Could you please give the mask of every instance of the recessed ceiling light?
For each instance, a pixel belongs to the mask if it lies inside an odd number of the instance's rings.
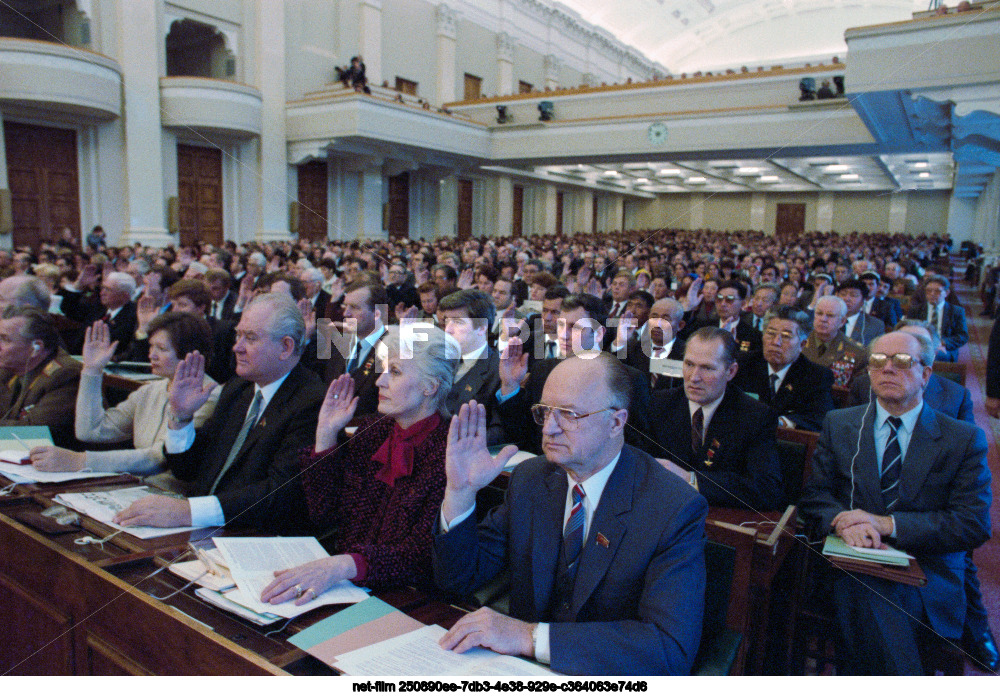
[[[922,172],[918,174],[918,178],[930,178],[931,176],[932,175],[928,172]]]
[[[825,168],[825,171],[831,173],[844,172],[848,172],[852,168],[848,165],[842,164],[833,164],[835,165],[830,165]]]
[[[635,181],[636,184],[642,184],[649,183],[649,179],[644,177],[640,178],[637,178]]]
[[[757,180],[761,183],[769,183],[776,182],[780,181],[780,177],[775,175],[766,175],[761,177]]]
[[[707,179],[704,177],[699,177],[691,177],[686,180],[686,183],[693,184],[702,184],[707,182]]]
[[[844,181],[856,181],[860,180],[860,176],[857,174],[841,174],[839,178]]]
[[[616,171],[611,170],[607,170],[603,172],[603,176],[608,177],[618,177],[619,173]]]
[[[915,162],[910,165],[915,168],[924,169],[929,168],[929,164],[926,162]]]
[[[753,175],[757,174],[761,171],[759,167],[740,167],[735,170],[735,174],[740,175]]]
[[[681,176],[681,170],[677,169],[661,169],[658,173],[659,176]]]

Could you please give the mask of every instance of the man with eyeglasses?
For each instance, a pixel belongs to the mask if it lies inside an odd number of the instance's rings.
[[[476,646],[536,659],[565,674],[689,674],[699,644],[705,592],[704,529],[707,506],[703,497],[664,470],[648,455],[623,443],[629,408],[630,381],[624,366],[608,353],[591,358],[571,357],[559,363],[548,376],[540,402],[531,409],[543,432],[543,456],[521,462],[512,474],[505,501],[475,525],[476,493],[497,476],[514,452],[510,446],[494,458],[486,450],[486,409],[474,403],[463,405],[451,426],[446,460],[447,486],[434,541],[434,577],[441,589],[465,595],[492,581],[507,567],[510,574],[509,616],[484,607],[461,618],[441,640],[442,647],[462,652]]]
[[[729,384],[738,372],[736,343],[729,331],[716,327],[703,327],[690,336],[686,344],[683,366],[684,387],[654,392],[652,399],[649,436],[641,447],[658,459],[664,467],[698,490],[714,506],[773,511],[781,506],[783,487],[775,443],[776,419],[768,407]]]
[[[761,345],[761,332],[755,329],[749,319],[742,316],[743,305],[747,296],[747,287],[742,283],[735,280],[729,280],[719,283],[714,305],[714,315],[703,321],[696,326],[695,330],[704,326],[716,326],[729,332],[737,343],[739,350],[743,353],[759,352]]]
[[[833,374],[829,369],[811,362],[801,352],[813,325],[807,313],[794,307],[781,306],[766,315],[763,336],[763,352],[749,356],[740,366],[734,382],[745,392],[756,396],[762,403],[767,404],[781,426],[819,432],[825,414],[833,408],[832,394]]]
[[[926,320],[936,328],[941,338],[942,346],[937,355],[938,360],[956,362],[959,349],[968,342],[968,335],[965,312],[962,307],[947,302],[946,298],[950,287],[950,282],[946,277],[939,275],[928,275],[924,282],[925,302],[910,305],[907,317]]]
[[[927,648],[927,630],[954,643],[961,639],[967,607],[963,581],[966,554],[990,538],[990,473],[986,462],[987,446],[984,434],[975,426],[938,413],[924,403],[923,393],[931,374],[934,353],[932,343],[922,336],[896,331],[875,339],[867,362],[875,402],[829,412],[814,455],[812,476],[799,507],[819,538],[831,532],[853,547],[883,548],[886,543],[913,555],[927,578],[926,586],[917,587],[867,575],[833,573],[834,601],[838,626],[839,673],[862,675],[917,675],[926,673],[920,656]]]

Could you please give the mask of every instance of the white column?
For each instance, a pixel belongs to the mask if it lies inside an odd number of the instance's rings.
[[[444,4],[439,4],[436,10],[437,26],[436,38],[437,72],[436,94],[438,104],[448,103],[456,100],[456,77],[457,11]]]
[[[383,229],[383,174],[380,166],[376,168],[370,168],[360,172],[359,188],[361,195],[360,204],[358,208],[358,238],[373,239],[384,239],[386,235]]]
[[[5,136],[3,124],[3,115],[0,111],[0,190],[9,188],[5,142]],[[0,229],[0,249],[12,249],[12,218],[9,222],[11,225],[10,229]]]
[[[495,180],[494,227],[487,232],[492,236],[510,236],[512,232],[513,210],[513,182],[511,178],[502,175]]]
[[[178,242],[177,238],[168,234],[165,224],[165,198],[163,184],[163,159],[160,145],[162,132],[159,94],[160,52],[154,49],[162,44],[163,39],[158,30],[158,3],[153,0],[136,0],[116,4],[119,26],[129,30],[120,32],[121,48],[120,55],[123,77],[125,112],[120,120],[124,133],[124,168],[126,183],[122,205],[126,210],[125,225],[119,242],[159,246]]]
[[[360,0],[359,9],[360,35],[359,39],[360,53],[365,64],[365,75],[370,84],[381,85],[383,80],[381,60],[382,56],[382,28],[381,24],[382,4],[381,0]],[[265,0],[270,4],[273,0]]]
[[[820,192],[817,197],[816,220],[816,230],[824,232],[830,232],[833,228],[834,206],[834,195],[830,192]],[[904,223],[905,221],[905,210],[904,212]]]
[[[547,54],[544,59],[544,70],[545,88],[558,89],[560,85],[560,75],[561,61],[554,54]]]
[[[266,0],[256,0],[257,36],[257,84],[262,94],[262,128],[259,146],[259,161],[259,170],[258,223],[259,229],[248,229],[250,220],[240,220],[241,236],[244,240],[251,234],[265,241],[290,239],[288,226],[288,203],[296,197],[297,191],[287,189],[287,154],[285,120],[285,4]]]
[[[593,224],[594,218],[593,214],[594,198],[594,192],[591,190],[585,190],[580,193],[579,200],[579,204],[582,209],[581,214],[578,218],[578,224],[577,229],[581,230],[584,234],[590,234],[594,233]]]
[[[890,206],[888,220],[888,234],[901,234],[905,232],[908,200],[908,194],[903,190],[898,192],[893,192],[890,196]]]
[[[497,95],[517,94],[517,90],[514,81],[513,65],[514,59],[515,39],[505,32],[501,32],[496,36],[497,58]]]
[[[436,225],[436,237],[441,238],[453,238],[457,235],[458,203],[458,185],[456,176],[450,175],[439,180],[438,207]]]
[[[749,230],[765,230],[767,196],[764,192],[753,192],[751,195],[749,221]]]

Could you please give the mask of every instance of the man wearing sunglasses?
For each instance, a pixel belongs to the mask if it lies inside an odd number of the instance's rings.
[[[704,326],[717,326],[729,332],[737,343],[740,352],[745,354],[759,352],[761,348],[761,332],[754,328],[749,318],[742,315],[743,306],[747,296],[747,287],[742,283],[735,280],[729,280],[719,283],[714,304],[714,315],[694,327],[694,331]]]
[[[925,337],[897,331],[878,337],[871,346],[868,369],[875,402],[828,413],[814,457],[812,477],[799,507],[819,536],[833,533],[853,547],[880,548],[887,543],[914,556],[927,578],[926,586],[916,587],[866,575],[834,573],[834,599],[838,625],[838,654],[842,657],[839,673],[862,675],[922,675],[921,649],[927,649],[926,628],[949,641],[960,642],[967,608],[963,580],[966,553],[989,539],[990,475],[986,462],[987,446],[984,434],[975,426],[938,413],[924,403],[923,392],[929,380],[934,356],[933,344]]]
[[[564,674],[689,674],[699,644],[705,592],[704,529],[707,506],[705,499],[642,452],[623,443],[629,408],[630,381],[624,366],[611,354],[601,353],[591,358],[569,357],[553,369],[531,414],[542,429],[544,456],[521,462],[512,474],[505,500],[477,526],[475,520],[476,492],[491,482],[515,452],[510,446],[494,458],[486,450],[486,410],[475,402],[463,405],[451,424],[446,461],[447,485],[434,542],[434,577],[440,588],[465,595],[492,581],[506,567],[510,570],[509,617],[486,607],[462,617],[441,640],[442,647],[462,652],[479,645],[501,653],[531,657]]]

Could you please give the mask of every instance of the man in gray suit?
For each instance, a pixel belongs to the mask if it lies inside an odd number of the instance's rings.
[[[984,434],[977,427],[942,415],[923,403],[923,391],[930,377],[934,354],[932,343],[924,337],[894,331],[874,340],[869,357],[869,373],[876,402],[828,413],[814,457],[813,475],[801,502],[801,510],[821,535],[833,532],[853,547],[880,548],[887,542],[915,557],[927,578],[926,586],[916,587],[874,577],[840,573],[834,575],[834,600],[838,623],[839,674],[924,674],[921,656],[928,628],[940,637],[959,642],[967,609],[963,581],[966,553],[989,539],[990,475],[986,461],[987,446]]]
[[[461,652],[478,645],[502,653],[532,657],[565,674],[689,674],[699,644],[705,592],[704,531],[707,504],[704,498],[646,454],[623,443],[632,383],[625,368],[611,354],[599,353],[593,358],[569,357],[553,368],[531,413],[542,426],[543,456],[520,463],[513,473],[505,500],[476,527],[474,516],[477,491],[492,481],[515,451],[511,446],[492,459],[485,448],[485,408],[475,403],[464,405],[451,425],[446,462],[448,481],[434,544],[434,576],[440,588],[464,595],[493,580],[507,564],[510,570],[510,617],[485,608],[462,617],[442,639],[443,647]]]

